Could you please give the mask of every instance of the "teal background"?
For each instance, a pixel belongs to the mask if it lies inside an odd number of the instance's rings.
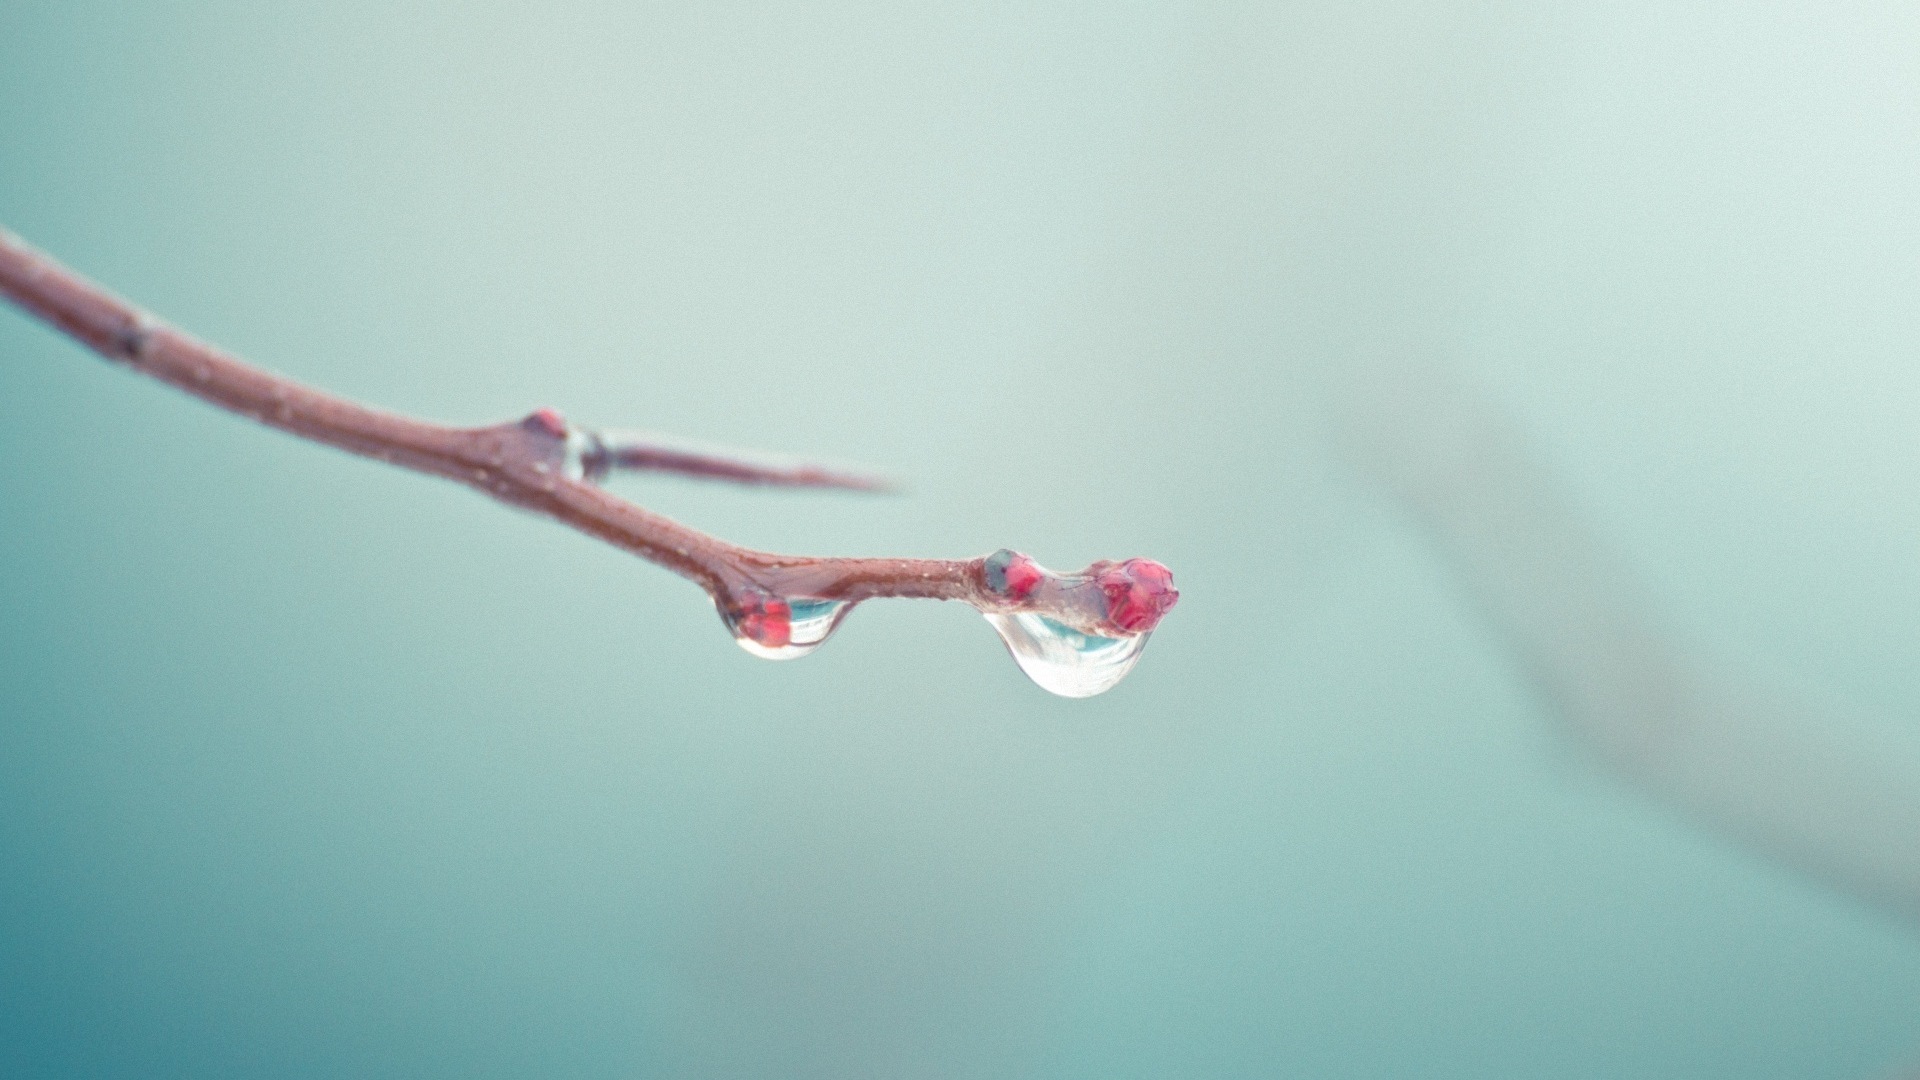
[[[1184,597],[1127,683],[1092,701],[1057,701],[1024,682],[977,616],[948,604],[871,603],[807,661],[769,665],[733,647],[697,588],[578,535],[444,484],[287,439],[110,366],[12,310],[0,319],[0,1076],[1385,1077],[1880,1077],[1920,1066],[1920,928],[1696,827],[1592,766],[1569,744],[1421,532],[1340,459],[1310,389],[1363,341],[1397,341],[1443,358],[1514,415],[1595,531],[1620,551],[1692,647],[1909,719],[1920,714],[1920,110],[1920,16],[1903,3],[1327,5],[866,6],[11,2],[0,7],[0,223],[157,313],[260,364],[369,402],[446,421],[491,422],[551,404],[580,419],[885,467],[912,487],[894,501],[620,480],[622,492],[720,536],[779,551],[967,556],[1011,544],[1058,568],[1143,553],[1173,566]]]

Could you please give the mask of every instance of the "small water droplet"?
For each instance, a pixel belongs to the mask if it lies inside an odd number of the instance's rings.
[[[721,607],[723,620],[742,649],[763,659],[788,660],[808,655],[828,639],[853,606],[851,602],[808,598],[784,598],[758,594],[749,596],[735,608]]]
[[[1151,633],[1142,633],[1121,637],[1105,637],[1084,632],[1032,612],[999,612],[985,614],[1024,673],[1041,688],[1060,696],[1078,698],[1094,696],[1116,686],[1136,664]]]
[[[596,433],[577,427],[570,427],[565,437],[560,462],[560,473],[571,480],[596,484],[605,479],[611,461],[600,438]]]

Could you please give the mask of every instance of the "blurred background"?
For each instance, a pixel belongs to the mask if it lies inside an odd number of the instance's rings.
[[[273,434],[106,364],[10,308],[0,311],[0,1064],[5,1076],[1150,1077],[1886,1077],[1920,1066],[1920,920],[1692,817],[1588,754],[1432,534],[1351,447],[1399,423],[1371,410],[1403,353],[1509,422],[1524,453],[1687,652],[1884,718],[1875,737],[1911,748],[1920,722],[1920,135],[1920,8],[1887,3],[1507,4],[841,6],[343,3],[13,1],[0,8],[0,224],[182,327],[281,373],[379,405],[449,422],[494,422],[549,404],[578,419],[885,468],[910,484],[904,499],[729,490],[670,480],[618,480],[621,493],[733,541],[790,552],[967,556],[1013,545],[1058,568],[1141,554],[1172,565],[1184,597],[1129,680],[1099,699],[1060,701],[1025,682],[978,616],[953,604],[870,603],[809,660],[769,665],[733,646],[698,588],[579,535],[454,487]]]

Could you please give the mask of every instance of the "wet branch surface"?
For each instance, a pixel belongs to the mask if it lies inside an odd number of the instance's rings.
[[[1149,632],[1177,597],[1165,568],[1145,559],[1096,563],[1079,574],[1055,574],[1012,552],[965,560],[788,556],[747,549],[701,532],[613,495],[594,482],[614,468],[650,469],[750,484],[884,490],[884,482],[805,466],[772,466],[733,456],[691,451],[576,427],[551,409],[538,409],[522,419],[481,427],[451,427],[378,410],[253,366],[160,321],[0,229],[0,294],[100,354],[215,405],[285,432],[377,460],[457,481],[503,502],[544,515],[656,563],[704,587],[731,626],[765,627],[770,603],[779,612],[789,598],[855,602],[886,596],[959,600],[988,613],[1030,612],[1093,633],[1122,637]]]

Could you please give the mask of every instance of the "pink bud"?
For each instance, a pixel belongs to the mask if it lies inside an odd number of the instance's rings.
[[[1106,622],[1112,627],[1126,634],[1138,634],[1152,630],[1164,615],[1177,602],[1179,594],[1173,587],[1171,571],[1163,565],[1150,559],[1136,558],[1100,569],[1093,580],[1106,598],[1107,606]]]
[[[528,428],[546,433],[556,438],[565,438],[569,430],[569,426],[563,415],[556,410],[549,407],[543,407],[535,411],[525,418],[523,424]]]
[[[1026,555],[1003,548],[986,559],[984,567],[988,587],[994,592],[1011,600],[1023,600],[1030,596],[1046,576],[1046,571]]]
[[[772,650],[789,646],[791,639],[791,608],[788,602],[777,597],[757,596],[748,598],[742,605],[738,626],[741,634],[762,646]]]

